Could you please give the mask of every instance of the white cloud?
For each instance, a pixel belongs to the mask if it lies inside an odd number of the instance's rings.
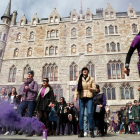
[[[32,20],[31,19],[35,12],[36,13],[38,14],[39,18],[47,18],[53,10],[55,6],[61,17],[69,16],[70,11],[71,11],[74,9],[76,9],[77,13],[79,13],[80,7],[80,1],[82,0],[12,0],[12,12],[17,9],[18,15],[17,21],[18,21],[24,12],[28,20]],[[116,12],[126,12],[130,2],[132,4],[136,11],[140,11],[140,0],[97,0],[99,1],[91,0],[83,0],[83,11],[85,12],[88,6],[93,14],[95,14],[97,8],[105,8],[107,3],[109,2]],[[9,0],[0,0],[0,16],[2,16],[8,4]]]

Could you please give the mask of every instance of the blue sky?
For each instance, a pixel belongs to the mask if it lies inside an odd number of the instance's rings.
[[[19,21],[19,20],[23,14],[24,13],[29,21],[31,20],[31,19],[35,12],[36,13],[38,14],[39,19],[43,18],[47,18],[56,6],[56,8],[61,17],[64,17],[69,16],[70,11],[71,11],[74,9],[76,9],[77,13],[79,13],[80,7],[80,0],[12,0],[12,8],[11,12],[14,12],[12,11],[17,10],[18,14],[17,21]],[[89,7],[92,13],[94,14],[96,13],[96,9],[101,8],[105,8],[107,3],[110,3],[116,12],[126,12],[130,2],[132,4],[136,11],[140,11],[140,0],[82,0],[83,1],[83,10],[85,14],[86,9]],[[6,8],[9,1],[10,0],[0,0],[0,16],[2,16]]]

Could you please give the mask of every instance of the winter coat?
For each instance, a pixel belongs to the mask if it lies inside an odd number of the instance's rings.
[[[134,118],[134,122],[140,122],[140,114],[139,111],[140,107],[138,106],[133,105],[132,110],[132,117]],[[139,118],[137,118],[138,116]]]
[[[123,115],[124,119],[124,123],[127,124],[128,124],[128,122],[129,118],[128,120],[129,113],[128,115],[128,110],[127,109],[125,110],[124,111]]]
[[[117,112],[114,116],[114,123],[117,124],[118,124],[118,118],[119,120]]]
[[[57,122],[57,120],[56,111],[54,107],[53,108],[52,106],[51,111],[49,114],[49,121],[52,122]]]
[[[54,93],[52,87],[47,87],[45,90],[44,96],[43,99],[43,110],[46,111],[51,111],[51,107],[49,107],[47,106],[51,103],[50,102],[54,103]],[[41,96],[41,92],[43,88],[42,87],[39,91],[37,98],[37,105],[36,110],[39,111],[39,108],[40,100],[42,97]]]
[[[95,92],[96,88],[95,82],[93,77],[92,77],[88,75],[88,76],[85,81],[84,77],[82,77],[82,81],[83,91],[79,94],[80,93],[76,90],[78,89],[76,87],[74,98],[75,99],[79,98],[77,97],[84,98],[93,98],[93,92]],[[90,87],[92,90],[92,92],[90,91],[89,90]],[[77,81],[77,86],[78,84],[79,78]]]
[[[37,82],[33,80],[28,86],[29,86],[29,89],[25,92],[24,93],[24,89],[26,85],[24,84],[23,83],[22,89],[23,101],[36,101],[38,90],[38,86]]]

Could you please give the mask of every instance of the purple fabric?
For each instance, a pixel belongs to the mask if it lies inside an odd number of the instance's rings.
[[[26,94],[27,90],[25,88],[25,86],[29,86],[29,84],[33,81],[32,77],[31,79],[26,79],[24,83],[24,87],[23,92],[25,92]]]
[[[41,92],[41,96],[43,99],[44,95],[46,88],[43,88]]]
[[[102,104],[105,109],[106,103],[106,99],[105,94],[103,94],[102,99],[103,100],[103,104]]]
[[[137,49],[139,58],[139,63],[138,68],[140,72],[140,35],[137,35],[132,42],[131,47],[132,47],[136,49]]]

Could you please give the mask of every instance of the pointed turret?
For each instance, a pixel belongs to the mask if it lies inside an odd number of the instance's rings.
[[[11,0],[10,0],[8,5],[3,16],[2,15],[1,19],[4,18],[9,18],[11,21],[11,14],[10,16],[11,10]]]

